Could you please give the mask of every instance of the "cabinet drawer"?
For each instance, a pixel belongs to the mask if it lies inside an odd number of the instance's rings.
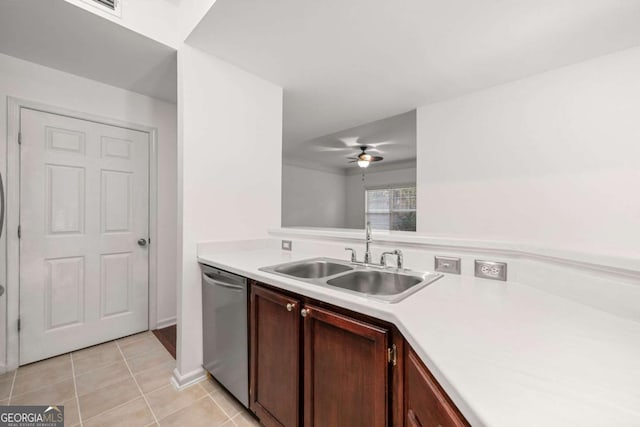
[[[411,348],[407,348],[407,356],[405,366],[405,427],[459,427],[470,426],[467,422],[414,352]]]

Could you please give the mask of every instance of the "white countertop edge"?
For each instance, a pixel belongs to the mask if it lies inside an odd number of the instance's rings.
[[[540,247],[513,242],[505,241],[476,240],[451,237],[444,237],[423,235],[407,232],[387,232],[378,230],[373,232],[374,241],[386,244],[395,244],[407,246],[448,248],[460,250],[466,250],[487,251],[551,261],[636,277],[640,276],[640,257],[615,256],[603,254]],[[283,227],[268,230],[269,235],[280,238],[295,237],[306,239],[317,239],[350,242],[362,242],[364,234],[364,230],[324,228]]]
[[[392,324],[401,332],[404,338],[419,356],[435,378],[470,424],[474,426],[486,425],[457,390],[446,376],[436,365],[422,347],[392,311],[392,305],[378,300],[362,297],[326,287],[310,286],[307,283],[266,272],[240,269],[225,263],[219,262],[209,257],[198,255],[198,262],[233,273],[291,292],[315,299],[352,311],[367,315]],[[317,254],[306,254],[296,253],[295,260],[317,257]]]
[[[445,275],[433,288],[427,287],[397,304],[391,304],[324,286],[310,286],[305,282],[261,271],[262,267],[323,256],[318,251],[295,248],[293,252],[281,250],[277,238],[239,241],[205,242],[198,244],[198,261],[294,293],[377,318],[395,325],[461,412],[473,426],[511,426],[528,410],[530,404],[543,404],[552,421],[549,425],[568,425],[567,420],[585,425],[599,425],[602,417],[609,419],[611,408],[617,408],[615,398],[624,397],[619,425],[638,425],[640,396],[635,387],[629,387],[629,378],[640,378],[640,371],[627,371],[640,354],[640,327],[634,322],[535,289],[515,282],[501,282],[455,275]],[[559,366],[577,366],[579,379],[586,363],[592,356],[602,360],[590,378],[604,380],[602,388],[593,388],[589,380],[583,385],[584,393],[575,390],[576,371],[558,371],[560,376],[546,377],[547,368],[555,371]],[[536,347],[525,347],[525,354],[533,357],[522,364],[513,354],[520,354],[522,341],[516,340],[515,347],[508,345],[533,325]],[[485,319],[488,313],[489,322],[481,326],[485,333],[476,341],[465,320],[460,324],[457,306],[463,304],[470,321]],[[570,351],[558,355],[537,349],[554,349],[559,342],[564,343],[567,337],[578,338],[580,347],[574,357]],[[493,394],[483,388],[488,381],[508,386],[512,394]],[[584,406],[601,390],[608,390],[605,399],[599,399],[593,411],[583,412]],[[493,335],[494,327],[496,321],[513,322]],[[507,310],[492,317],[495,301],[510,302],[497,306]],[[436,328],[424,334],[423,321],[435,321]],[[579,319],[594,327],[576,329],[575,320]],[[535,426],[545,420],[544,416],[523,425]],[[602,347],[597,343],[610,341],[616,345]],[[479,369],[484,373],[464,372],[466,368]],[[624,352],[611,354],[621,344]],[[564,405],[556,408],[557,399],[564,400]],[[450,336],[457,338],[452,342],[441,338]],[[425,307],[429,307],[424,319],[421,313]],[[528,397],[524,400],[518,397],[522,392]],[[469,359],[468,350],[475,354]],[[461,294],[448,293],[453,289]],[[627,417],[630,408],[634,415]]]

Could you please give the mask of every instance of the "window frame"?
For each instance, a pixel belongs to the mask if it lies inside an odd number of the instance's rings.
[[[365,225],[368,220],[369,213],[388,213],[391,221],[393,213],[408,212],[415,212],[417,218],[417,183],[413,182],[414,183],[400,183],[396,184],[374,185],[368,185],[364,187],[364,215]],[[403,189],[405,188],[414,188],[416,192],[416,208],[407,210],[393,210],[392,206],[393,206],[392,200],[389,200],[389,210],[381,212],[369,212],[368,207],[368,191],[385,190],[394,190]],[[383,231],[402,231],[413,232],[417,231],[417,222],[416,224],[416,230],[402,230],[382,229],[376,229]]]

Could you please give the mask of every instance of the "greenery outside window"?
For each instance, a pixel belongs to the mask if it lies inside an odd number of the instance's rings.
[[[365,191],[365,221],[370,221],[372,229],[382,230],[405,231],[416,231],[416,186],[404,186],[399,187],[370,189]]]

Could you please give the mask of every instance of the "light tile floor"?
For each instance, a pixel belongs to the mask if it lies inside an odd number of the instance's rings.
[[[0,376],[0,404],[37,405],[62,404],[65,410],[65,426],[128,426],[186,426],[231,427],[260,426],[256,419],[214,380],[208,379],[178,392],[169,382],[176,362],[151,332],[146,332],[121,339],[21,367],[17,370]]]

